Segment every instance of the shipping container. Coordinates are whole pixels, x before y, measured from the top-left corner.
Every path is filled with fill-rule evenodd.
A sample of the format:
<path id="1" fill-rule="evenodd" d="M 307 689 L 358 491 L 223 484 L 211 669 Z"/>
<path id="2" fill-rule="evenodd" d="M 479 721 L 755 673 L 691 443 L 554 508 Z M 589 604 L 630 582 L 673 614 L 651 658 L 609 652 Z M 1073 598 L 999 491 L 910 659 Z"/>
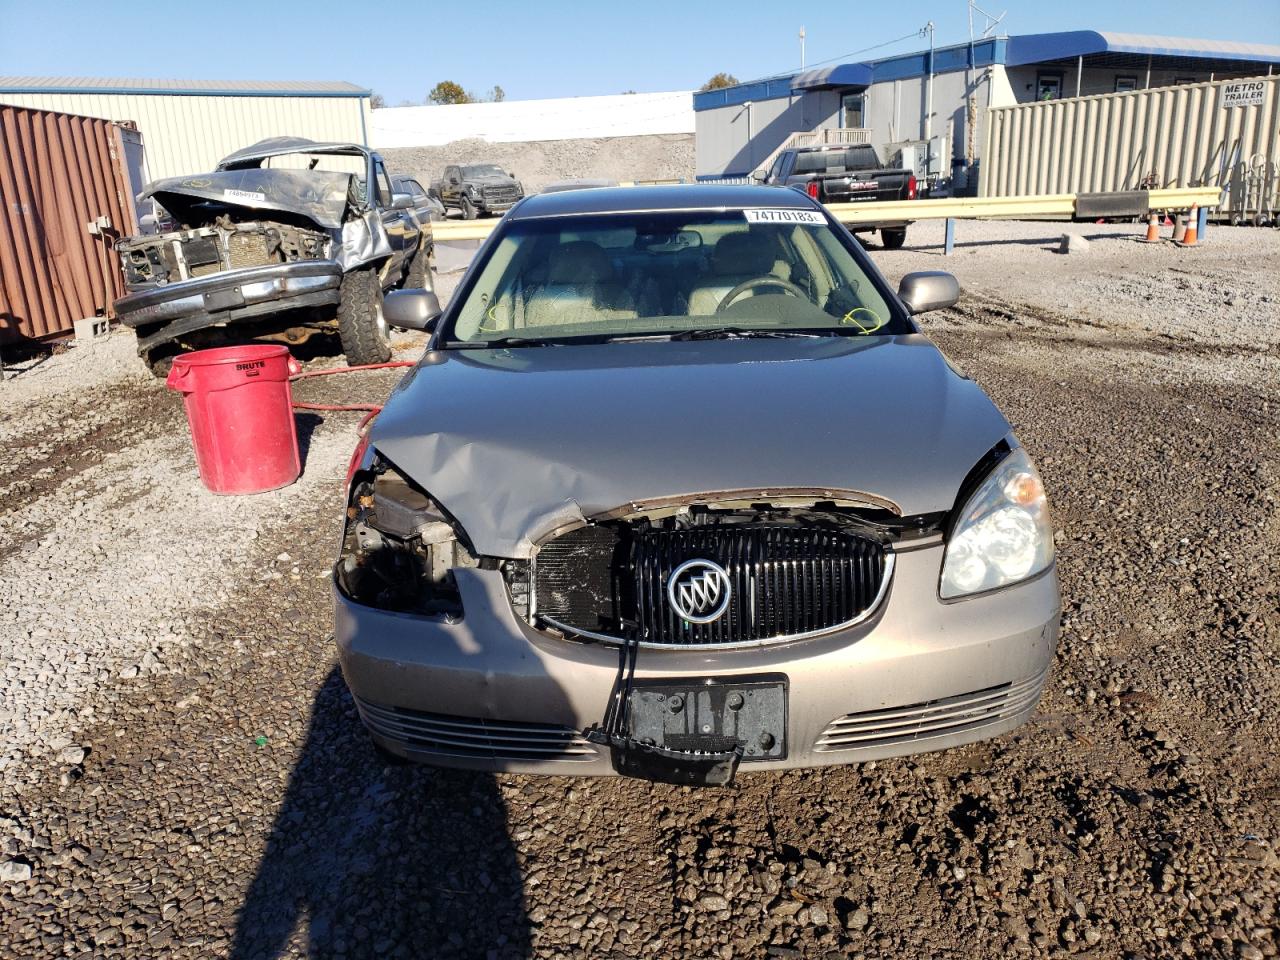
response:
<path id="1" fill-rule="evenodd" d="M 1226 193 L 1219 215 L 1242 221 L 1257 216 L 1273 220 L 1280 162 L 1280 80 L 1279 76 L 1182 85 L 1124 93 L 1056 100 L 992 108 L 988 116 L 986 144 L 981 165 L 981 196 L 1001 196 L 1123 191 L 1158 188 L 1221 186 Z"/>
<path id="2" fill-rule="evenodd" d="M 137 132 L 116 123 L 96 118 L 0 105 L 0 344 L 39 339 L 72 330 L 77 319 L 109 316 L 112 302 L 124 292 L 113 244 L 117 238 L 138 232 L 126 152 L 137 153 Z"/>

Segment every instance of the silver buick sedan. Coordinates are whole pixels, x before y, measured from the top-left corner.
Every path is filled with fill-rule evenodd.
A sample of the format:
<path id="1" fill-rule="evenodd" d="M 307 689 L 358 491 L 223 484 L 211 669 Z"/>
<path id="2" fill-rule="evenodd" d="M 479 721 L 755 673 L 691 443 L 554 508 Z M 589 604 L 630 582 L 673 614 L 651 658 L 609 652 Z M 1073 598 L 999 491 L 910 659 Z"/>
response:
<path id="1" fill-rule="evenodd" d="M 1035 710 L 1057 643 L 1060 608 L 1051 523 L 1040 478 L 1000 411 L 920 333 L 912 314 L 954 304 L 960 288 L 947 273 L 911 273 L 894 293 L 851 235 L 818 204 L 797 192 L 757 187 L 678 186 L 562 192 L 528 198 L 507 214 L 480 251 L 446 311 L 427 290 L 391 294 L 384 306 L 389 323 L 430 331 L 430 348 L 395 390 L 352 462 L 344 533 L 335 572 L 336 636 L 343 673 L 376 746 L 389 755 L 437 765 L 549 774 L 618 774 L 682 784 L 725 784 L 739 772 L 856 762 L 951 747 L 1005 733 Z"/>

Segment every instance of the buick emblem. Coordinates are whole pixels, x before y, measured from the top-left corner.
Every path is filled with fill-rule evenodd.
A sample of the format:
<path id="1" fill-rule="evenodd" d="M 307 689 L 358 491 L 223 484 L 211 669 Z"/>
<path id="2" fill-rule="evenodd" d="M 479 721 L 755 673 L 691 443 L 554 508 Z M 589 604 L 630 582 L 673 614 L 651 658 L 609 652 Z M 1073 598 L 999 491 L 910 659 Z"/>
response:
<path id="1" fill-rule="evenodd" d="M 694 559 L 685 562 L 678 566 L 668 579 L 667 588 L 669 602 L 678 616 L 689 623 L 702 624 L 714 622 L 724 615 L 731 598 L 731 585 L 728 574 L 722 566 L 708 560 Z"/>

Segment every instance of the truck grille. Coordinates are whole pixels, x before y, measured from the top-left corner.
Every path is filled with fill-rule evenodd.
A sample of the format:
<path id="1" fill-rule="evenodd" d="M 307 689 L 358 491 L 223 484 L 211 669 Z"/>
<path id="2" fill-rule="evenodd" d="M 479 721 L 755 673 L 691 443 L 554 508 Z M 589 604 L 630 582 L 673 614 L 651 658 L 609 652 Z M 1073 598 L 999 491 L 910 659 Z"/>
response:
<path id="1" fill-rule="evenodd" d="M 517 197 L 517 189 L 513 186 L 486 186 L 482 188 L 482 195 L 486 200 L 499 201 L 514 201 Z"/>
<path id="2" fill-rule="evenodd" d="M 586 525 L 542 546 L 533 568 L 534 613 L 546 624 L 605 639 L 637 638 L 642 644 L 711 646 L 773 642 L 820 633 L 853 623 L 875 609 L 891 571 L 892 556 L 879 542 L 847 530 L 788 523 L 712 524 L 671 530 L 634 530 Z M 667 583 L 677 567 L 689 560 L 708 560 L 720 565 L 729 576 L 730 598 L 722 617 L 705 624 L 686 622 L 671 606 Z"/>
<path id="3" fill-rule="evenodd" d="M 236 269 L 264 265 L 275 261 L 268 255 L 266 238 L 262 233 L 237 231 L 228 235 L 227 239 L 229 256 L 230 269 Z"/>

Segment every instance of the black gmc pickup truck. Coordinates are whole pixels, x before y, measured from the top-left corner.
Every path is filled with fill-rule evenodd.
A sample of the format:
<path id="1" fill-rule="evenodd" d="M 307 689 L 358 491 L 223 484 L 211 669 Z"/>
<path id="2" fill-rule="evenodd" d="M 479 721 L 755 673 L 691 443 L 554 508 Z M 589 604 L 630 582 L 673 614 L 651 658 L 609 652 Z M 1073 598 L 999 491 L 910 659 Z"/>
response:
<path id="1" fill-rule="evenodd" d="M 760 182 L 797 189 L 824 204 L 876 201 L 915 200 L 917 195 L 917 183 L 914 174 L 905 168 L 884 168 L 874 148 L 869 145 L 825 145 L 790 149 L 781 152 L 767 171 L 757 170 L 752 177 Z M 904 245 L 908 220 L 880 223 L 855 224 L 848 227 L 853 232 L 880 231 L 882 243 L 886 249 L 897 249 Z"/>

